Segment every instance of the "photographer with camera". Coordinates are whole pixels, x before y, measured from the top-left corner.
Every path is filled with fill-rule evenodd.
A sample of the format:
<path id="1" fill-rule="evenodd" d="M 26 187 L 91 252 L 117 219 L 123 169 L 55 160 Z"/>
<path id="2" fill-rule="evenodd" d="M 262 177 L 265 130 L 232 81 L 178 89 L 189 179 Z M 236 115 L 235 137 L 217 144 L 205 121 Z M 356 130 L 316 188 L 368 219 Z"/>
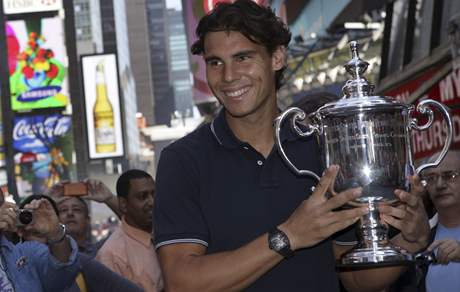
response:
<path id="1" fill-rule="evenodd" d="M 77 244 L 72 238 L 66 235 L 65 225 L 59 223 L 59 219 L 50 203 L 45 199 L 35 200 L 24 206 L 25 211 L 19 211 L 16 205 L 5 201 L 3 193 L 0 188 L 0 291 L 21 291 L 38 292 L 45 291 L 50 292 L 61 291 L 73 282 L 78 272 Z M 4 234 L 8 232 L 17 232 L 18 229 L 41 237 L 45 239 L 46 244 L 33 241 L 29 242 L 14 244 L 7 239 Z M 33 220 L 21 222 L 24 218 Z"/>
<path id="2" fill-rule="evenodd" d="M 101 203 L 105 203 L 110 208 L 120 217 L 118 209 L 118 200 L 104 183 L 98 180 L 92 179 L 87 179 L 80 182 L 61 182 L 55 185 L 49 190 L 48 195 L 56 202 L 59 213 L 59 217 L 61 222 L 66 225 L 68 234 L 72 236 L 76 241 L 78 245 L 79 251 L 94 258 L 99 249 L 105 241 L 105 238 L 98 242 L 92 242 L 90 234 L 91 220 L 87 199 Z"/>
<path id="3" fill-rule="evenodd" d="M 67 287 L 60 292 L 82 292 L 87 291 L 136 292 L 140 292 L 143 290 L 130 281 L 119 275 L 97 261 L 89 254 L 80 251 L 79 254 L 80 265 L 78 274 L 71 286 Z M 19 206 L 23 208 L 26 205 L 34 200 L 46 199 L 50 203 L 55 213 L 61 218 L 58 206 L 54 200 L 50 197 L 45 195 L 31 195 L 23 200 Z M 24 241 L 31 241 L 46 242 L 44 238 L 19 230 L 20 235 Z M 26 211 L 30 210 L 22 209 Z"/>

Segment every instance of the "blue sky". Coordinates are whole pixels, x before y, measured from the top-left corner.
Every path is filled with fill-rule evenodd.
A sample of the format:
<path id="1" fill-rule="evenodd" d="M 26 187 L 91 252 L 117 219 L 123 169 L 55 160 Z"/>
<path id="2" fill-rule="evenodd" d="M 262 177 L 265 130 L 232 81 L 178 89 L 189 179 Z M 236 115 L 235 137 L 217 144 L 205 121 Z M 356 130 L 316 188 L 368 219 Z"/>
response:
<path id="1" fill-rule="evenodd" d="M 174 8 L 178 10 L 181 10 L 181 0 L 166 0 L 166 4 L 167 8 Z"/>

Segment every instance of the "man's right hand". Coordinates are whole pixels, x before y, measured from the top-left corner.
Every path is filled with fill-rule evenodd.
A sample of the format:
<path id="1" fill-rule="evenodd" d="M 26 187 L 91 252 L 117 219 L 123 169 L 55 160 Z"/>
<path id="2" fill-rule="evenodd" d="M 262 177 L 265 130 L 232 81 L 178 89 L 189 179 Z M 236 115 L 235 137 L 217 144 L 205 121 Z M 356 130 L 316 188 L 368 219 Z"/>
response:
<path id="1" fill-rule="evenodd" d="M 16 205 L 13 203 L 7 202 L 5 201 L 0 207 L 0 231 L 4 232 L 5 231 L 16 232 L 17 228 L 16 224 L 17 216 L 16 210 L 18 209 Z"/>
<path id="2" fill-rule="evenodd" d="M 290 241 L 291 249 L 293 250 L 310 247 L 322 241 L 337 232 L 353 224 L 363 215 L 369 212 L 367 207 L 354 208 L 346 210 L 333 211 L 361 195 L 361 188 L 350 189 L 340 193 L 336 194 L 329 199 L 326 197 L 326 193 L 332 190 L 339 167 L 334 165 L 329 167 L 321 178 L 312 195 L 307 199 L 302 202 L 288 219 L 288 220 L 279 226 L 279 229 L 286 233 Z"/>

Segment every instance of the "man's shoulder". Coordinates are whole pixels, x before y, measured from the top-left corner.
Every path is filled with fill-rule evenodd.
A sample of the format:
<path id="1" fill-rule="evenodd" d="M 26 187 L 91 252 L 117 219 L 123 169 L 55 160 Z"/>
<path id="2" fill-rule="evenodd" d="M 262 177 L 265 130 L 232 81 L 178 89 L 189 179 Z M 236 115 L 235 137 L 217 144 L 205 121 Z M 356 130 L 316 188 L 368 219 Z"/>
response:
<path id="1" fill-rule="evenodd" d="M 99 249 L 97 255 L 100 256 L 111 254 L 113 253 L 118 254 L 124 250 L 124 248 L 126 240 L 125 236 L 122 231 L 120 225 L 109 237 Z"/>
<path id="2" fill-rule="evenodd" d="M 170 144 L 167 148 L 171 148 L 186 147 L 194 146 L 198 144 L 203 144 L 208 143 L 213 140 L 211 140 L 212 136 L 212 132 L 209 123 L 204 123 L 196 128 L 196 129 L 179 139 Z"/>
<path id="3" fill-rule="evenodd" d="M 163 151 L 172 153 L 185 155 L 190 156 L 199 156 L 204 154 L 208 152 L 211 148 L 215 146 L 217 142 L 214 139 L 209 122 L 201 125 L 196 129 L 190 133 L 183 137 L 177 140 L 165 147 Z"/>

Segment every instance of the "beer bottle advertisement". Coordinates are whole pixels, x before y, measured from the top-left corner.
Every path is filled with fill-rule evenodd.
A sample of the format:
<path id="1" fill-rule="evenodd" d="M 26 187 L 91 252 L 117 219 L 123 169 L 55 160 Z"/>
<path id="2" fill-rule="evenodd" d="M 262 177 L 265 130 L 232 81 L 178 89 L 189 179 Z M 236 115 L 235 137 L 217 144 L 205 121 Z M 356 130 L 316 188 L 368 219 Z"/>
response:
<path id="1" fill-rule="evenodd" d="M 60 181 L 67 180 L 75 176 L 75 165 L 72 161 L 73 142 L 71 117 L 66 115 L 55 114 L 51 115 L 34 115 L 14 118 L 13 137 L 13 141 L 16 182 L 19 196 L 27 196 L 33 194 L 46 193 L 49 188 Z"/>
<path id="2" fill-rule="evenodd" d="M 107 95 L 105 76 L 104 62 L 99 62 L 96 67 L 96 99 L 93 108 L 93 112 L 95 132 L 96 153 L 110 153 L 116 151 L 116 147 L 114 123 L 114 118 L 113 107 Z"/>
<path id="3" fill-rule="evenodd" d="M 87 129 L 89 148 L 89 154 L 91 159 L 123 156 L 123 151 L 122 128 L 120 114 L 118 76 L 115 54 L 104 54 L 102 55 L 90 55 L 82 57 L 83 75 L 85 97 Z"/>

